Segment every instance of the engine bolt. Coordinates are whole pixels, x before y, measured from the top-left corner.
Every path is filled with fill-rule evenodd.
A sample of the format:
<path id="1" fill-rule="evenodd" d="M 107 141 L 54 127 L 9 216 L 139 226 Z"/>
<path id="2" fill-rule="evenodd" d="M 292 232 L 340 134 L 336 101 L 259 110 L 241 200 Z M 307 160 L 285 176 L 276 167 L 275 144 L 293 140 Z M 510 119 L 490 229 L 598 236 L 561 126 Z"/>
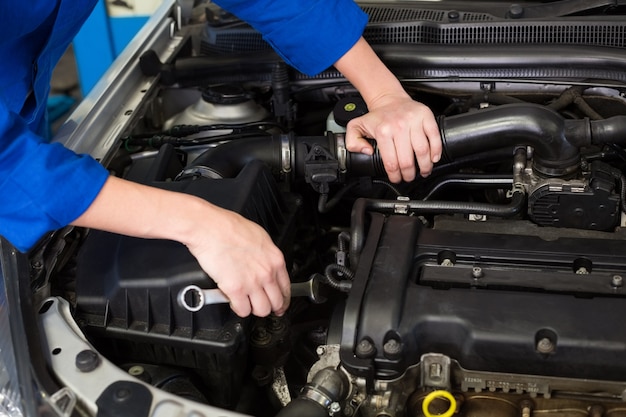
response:
<path id="1" fill-rule="evenodd" d="M 577 274 L 581 275 L 585 275 L 589 274 L 589 272 L 587 268 L 585 267 L 580 267 L 574 272 Z"/>
<path id="2" fill-rule="evenodd" d="M 387 358 L 392 359 L 397 359 L 402 350 L 402 343 L 395 339 L 391 337 L 383 346 L 383 352 Z"/>
<path id="3" fill-rule="evenodd" d="M 614 287 L 622 287 L 623 285 L 623 277 L 620 275 L 613 275 L 613 276 L 611 280 L 611 285 Z"/>
<path id="4" fill-rule="evenodd" d="M 367 339 L 362 339 L 358 344 L 356 348 L 356 356 L 360 358 L 368 358 L 372 356 L 376 353 L 376 350 L 373 344 Z"/>
<path id="5" fill-rule="evenodd" d="M 279 333 L 285 330 L 286 326 L 283 319 L 279 317 L 272 315 L 269 318 L 269 331 L 273 333 Z"/>
<path id="6" fill-rule="evenodd" d="M 443 266 L 454 266 L 454 264 L 452 260 L 447 258 L 442 260 L 440 265 Z"/>
<path id="7" fill-rule="evenodd" d="M 539 353 L 548 354 L 546 353 L 551 353 L 553 352 L 555 347 L 553 342 L 549 339 L 549 338 L 545 337 L 538 341 L 536 348 Z"/>
<path id="8" fill-rule="evenodd" d="M 484 275 L 481 267 L 477 267 L 477 266 L 472 268 L 472 277 L 475 279 L 481 278 Z"/>
<path id="9" fill-rule="evenodd" d="M 341 406 L 338 402 L 334 402 L 330 404 L 329 409 L 329 414 L 332 416 L 340 412 L 341 410 Z"/>
<path id="10" fill-rule="evenodd" d="M 261 326 L 260 326 L 253 331 L 252 338 L 252 343 L 258 346 L 260 346 L 267 345 L 271 340 L 271 336 L 270 334 L 265 327 Z"/>
<path id="11" fill-rule="evenodd" d="M 316 352 L 319 357 L 323 356 L 326 352 L 326 351 L 325 347 L 321 346 L 319 346 L 316 348 Z"/>

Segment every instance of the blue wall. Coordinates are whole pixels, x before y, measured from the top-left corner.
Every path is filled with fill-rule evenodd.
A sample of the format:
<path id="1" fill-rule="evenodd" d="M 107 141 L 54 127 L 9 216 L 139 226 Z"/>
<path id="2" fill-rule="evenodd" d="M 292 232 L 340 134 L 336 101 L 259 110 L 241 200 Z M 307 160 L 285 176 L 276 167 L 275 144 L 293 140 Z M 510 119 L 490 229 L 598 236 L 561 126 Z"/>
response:
<path id="1" fill-rule="evenodd" d="M 88 20 L 75 38 L 73 44 L 77 65 L 80 86 L 83 96 L 89 92 L 129 42 L 147 21 L 150 16 L 112 17 L 108 17 L 105 0 L 100 0 Z"/>

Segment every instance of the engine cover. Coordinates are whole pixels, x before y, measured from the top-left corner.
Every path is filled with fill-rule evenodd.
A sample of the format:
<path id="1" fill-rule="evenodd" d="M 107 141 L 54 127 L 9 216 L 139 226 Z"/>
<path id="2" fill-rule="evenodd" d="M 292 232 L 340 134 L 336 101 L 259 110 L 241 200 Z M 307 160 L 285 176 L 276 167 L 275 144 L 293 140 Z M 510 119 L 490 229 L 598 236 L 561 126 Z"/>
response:
<path id="1" fill-rule="evenodd" d="M 626 324 L 619 318 L 626 314 L 626 291 L 619 285 L 611 286 L 612 278 L 626 267 L 626 246 L 616 240 L 563 238 L 548 242 L 538 237 L 465 232 L 424 228 L 416 217 L 371 213 L 371 223 L 342 320 L 333 327 L 341 330 L 341 359 L 344 366 L 355 375 L 379 379 L 391 379 L 401 376 L 408 367 L 418 363 L 424 353 L 440 353 L 458 361 L 463 368 L 472 370 L 622 381 L 626 373 Z"/>

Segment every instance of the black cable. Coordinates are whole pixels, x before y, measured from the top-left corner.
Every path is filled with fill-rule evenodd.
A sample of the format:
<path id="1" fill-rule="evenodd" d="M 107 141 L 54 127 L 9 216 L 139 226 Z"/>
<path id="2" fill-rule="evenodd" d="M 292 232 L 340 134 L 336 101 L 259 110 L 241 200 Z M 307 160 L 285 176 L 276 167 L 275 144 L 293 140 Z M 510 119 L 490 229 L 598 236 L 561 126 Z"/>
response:
<path id="1" fill-rule="evenodd" d="M 147 146 L 155 148 L 158 148 L 165 144 L 171 144 L 175 146 L 181 146 L 204 145 L 227 140 L 233 140 L 253 137 L 257 137 L 266 132 L 252 131 L 251 132 L 229 133 L 228 134 L 191 138 L 178 137 L 163 135 L 159 135 L 143 138 L 127 138 L 125 141 L 125 147 L 134 146 Z"/>
<path id="2" fill-rule="evenodd" d="M 396 187 L 388 181 L 384 180 L 377 179 L 373 179 L 372 182 L 375 184 L 380 184 L 385 186 L 391 190 L 397 197 L 402 196 L 402 194 L 398 189 L 397 187 Z"/>
<path id="3" fill-rule="evenodd" d="M 421 200 L 429 200 L 436 194 L 442 190 L 450 186 L 457 185 L 465 186 L 471 188 L 486 188 L 484 187 L 495 188 L 510 187 L 513 183 L 513 179 L 509 176 L 496 175 L 490 174 L 453 174 L 444 177 L 433 186 Z"/>
<path id="4" fill-rule="evenodd" d="M 218 130 L 232 130 L 234 131 L 265 127 L 270 128 L 279 128 L 283 133 L 286 131 L 284 126 L 279 123 L 271 121 L 262 121 L 258 122 L 253 122 L 229 124 L 225 123 L 206 125 L 175 125 L 168 129 L 161 131 L 135 134 L 121 139 L 132 145 L 137 143 L 134 141 L 139 141 L 156 137 L 167 137 L 182 138 L 204 132 Z M 259 130 L 254 130 L 254 132 L 259 133 Z"/>
<path id="5" fill-rule="evenodd" d="M 343 187 L 334 195 L 332 199 L 328 200 L 328 193 L 321 193 L 318 202 L 318 212 L 323 213 L 327 213 L 335 207 L 343 197 L 349 191 L 359 184 L 359 180 L 355 181 L 352 181 Z"/>

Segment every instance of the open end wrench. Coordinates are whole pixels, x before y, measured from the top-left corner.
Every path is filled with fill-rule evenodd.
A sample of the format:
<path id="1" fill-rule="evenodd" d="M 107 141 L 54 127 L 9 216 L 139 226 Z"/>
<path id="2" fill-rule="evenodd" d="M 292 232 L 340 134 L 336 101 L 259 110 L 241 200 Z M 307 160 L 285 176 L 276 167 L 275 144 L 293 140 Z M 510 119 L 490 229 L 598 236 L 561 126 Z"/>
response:
<path id="1" fill-rule="evenodd" d="M 191 312 L 198 312 L 203 306 L 216 304 L 229 303 L 230 301 L 226 295 L 218 288 L 212 289 L 203 289 L 195 285 L 188 285 L 180 290 L 177 296 L 177 301 L 179 306 Z M 326 300 L 325 297 L 321 296 L 319 290 L 319 279 L 317 275 L 313 275 L 310 279 L 304 282 L 291 284 L 291 297 L 308 297 L 310 301 L 317 304 L 322 303 Z"/>

